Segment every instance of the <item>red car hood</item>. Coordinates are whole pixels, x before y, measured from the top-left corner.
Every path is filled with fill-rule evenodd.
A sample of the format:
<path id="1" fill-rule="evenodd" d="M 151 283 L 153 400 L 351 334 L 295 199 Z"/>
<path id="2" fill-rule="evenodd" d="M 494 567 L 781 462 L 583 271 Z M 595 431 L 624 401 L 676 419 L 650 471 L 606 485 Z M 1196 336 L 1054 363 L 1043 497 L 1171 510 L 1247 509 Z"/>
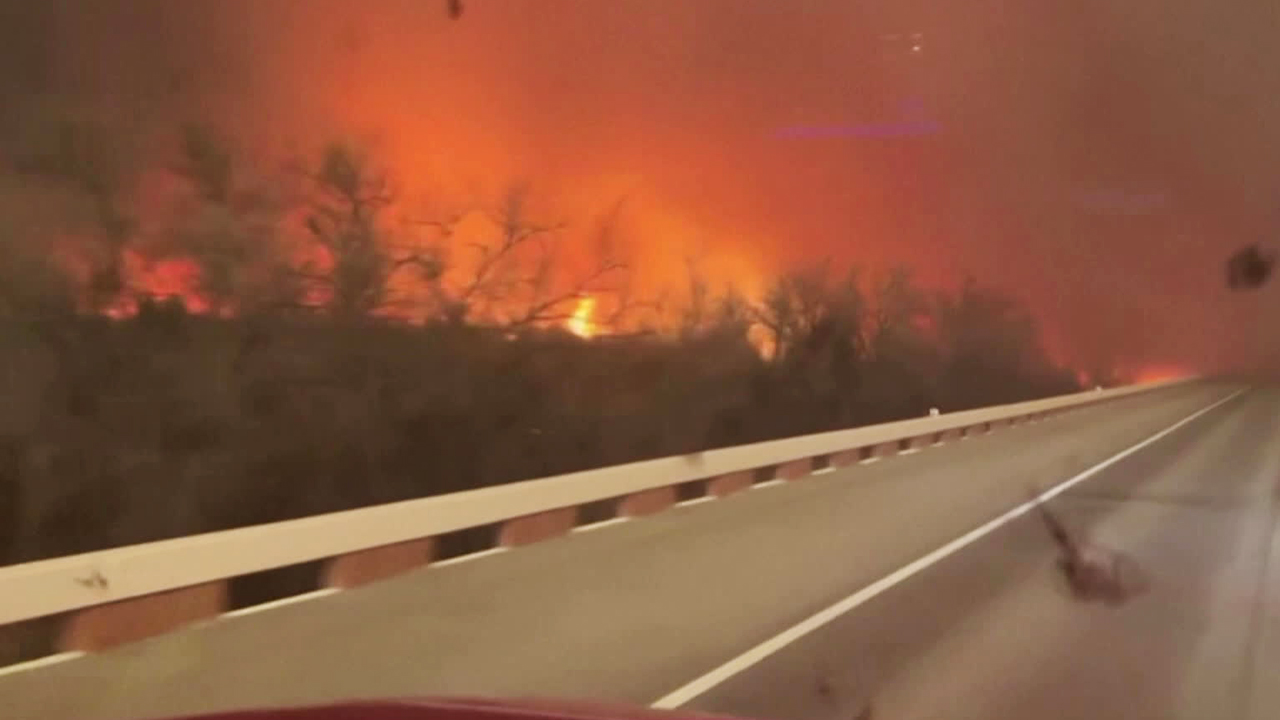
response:
<path id="1" fill-rule="evenodd" d="M 650 708 L 598 702 L 544 699 L 504 699 L 449 697 L 443 698 L 364 700 L 319 706 L 242 710 L 227 712 L 169 717 L 160 720 L 726 720 L 725 716 L 691 712 L 658 710 Z"/>

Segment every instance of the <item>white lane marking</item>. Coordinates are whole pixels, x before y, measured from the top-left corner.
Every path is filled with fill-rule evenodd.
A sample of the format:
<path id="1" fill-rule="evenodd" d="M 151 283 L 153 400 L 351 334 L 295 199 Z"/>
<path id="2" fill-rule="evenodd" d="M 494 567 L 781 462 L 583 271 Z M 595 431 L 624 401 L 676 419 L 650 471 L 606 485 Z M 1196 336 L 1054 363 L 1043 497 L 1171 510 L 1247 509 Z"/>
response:
<path id="1" fill-rule="evenodd" d="M 222 613 L 219 617 L 226 618 L 240 617 L 295 604 L 306 601 L 335 594 L 342 591 L 338 588 L 331 588 L 320 589 L 259 604 Z"/>
<path id="2" fill-rule="evenodd" d="M 466 554 L 443 560 L 430 563 L 427 567 L 432 568 L 444 567 L 459 564 L 507 552 L 510 548 L 503 546 L 497 546 L 481 551 Z"/>
<path id="3" fill-rule="evenodd" d="M 863 588 L 850 596 L 806 619 L 653 702 L 650 707 L 661 709 L 675 709 L 705 693 L 737 674 L 753 666 L 799 639 L 831 622 L 905 580 L 938 562 L 1029 511 L 1037 502 L 1047 500 L 1156 442 L 1198 418 L 1242 394 L 1245 390 L 1241 389 L 1195 412 L 1170 426 L 1040 494 L 1037 499 L 1025 502 L 971 531 Z"/>
<path id="4" fill-rule="evenodd" d="M 80 651 L 72 651 L 42 657 L 35 659 L 6 666 L 0 668 L 0 676 L 8 675 L 49 666 L 76 659 L 87 654 Z"/>
<path id="5" fill-rule="evenodd" d="M 901 450 L 897 453 L 900 455 L 909 455 L 913 454 L 918 453 L 923 449 L 919 447 L 911 447 L 906 449 Z"/>
<path id="6" fill-rule="evenodd" d="M 609 519 L 594 523 L 587 524 L 574 527 L 572 532 L 584 532 L 599 529 L 629 521 L 629 517 L 622 516 Z"/>
<path id="7" fill-rule="evenodd" d="M 826 466 L 821 468 L 816 469 L 811 472 L 811 475 L 821 475 L 830 473 L 835 471 L 836 468 L 833 466 Z"/>
<path id="8" fill-rule="evenodd" d="M 686 500 L 676 503 L 676 507 L 686 507 L 708 502 L 716 499 L 715 496 L 707 495 Z"/>
<path id="9" fill-rule="evenodd" d="M 864 465 L 875 463 L 881 461 L 881 456 L 877 455 L 873 455 L 869 457 L 859 460 L 857 464 Z"/>
<path id="10" fill-rule="evenodd" d="M 769 487 L 773 487 L 785 484 L 787 480 L 776 478 L 770 480 L 756 483 L 751 486 L 752 489 L 760 489 Z"/>

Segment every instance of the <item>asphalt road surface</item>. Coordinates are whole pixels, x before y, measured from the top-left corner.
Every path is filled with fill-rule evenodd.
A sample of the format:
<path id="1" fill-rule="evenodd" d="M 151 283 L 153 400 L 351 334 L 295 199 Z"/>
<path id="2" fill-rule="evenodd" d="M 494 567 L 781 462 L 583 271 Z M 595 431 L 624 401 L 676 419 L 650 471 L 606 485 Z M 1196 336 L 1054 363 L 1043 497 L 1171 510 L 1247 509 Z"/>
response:
<path id="1" fill-rule="evenodd" d="M 1280 667 L 1280 583 L 1280 572 L 1270 568 L 1280 450 L 1280 391 L 1218 384 L 1203 384 L 1121 401 L 903 456 L 578 533 L 539 545 L 421 571 L 366 588 L 221 620 L 95 656 L 0 677 L 0 716 L 17 720 L 129 720 L 247 706 L 313 703 L 342 698 L 440 694 L 563 697 L 669 704 L 772 720 L 850 720 L 869 699 L 879 718 L 1274 718 L 1280 711 L 1280 694 L 1270 676 Z M 1015 519 L 924 566 L 917 561 L 1027 500 L 1028 488 L 1060 484 L 1128 451 L 1051 501 L 1070 525 L 1132 556 L 1153 579 L 1150 592 L 1121 607 L 1084 606 L 1071 598 L 1053 572 L 1054 547 L 1034 517 Z"/>

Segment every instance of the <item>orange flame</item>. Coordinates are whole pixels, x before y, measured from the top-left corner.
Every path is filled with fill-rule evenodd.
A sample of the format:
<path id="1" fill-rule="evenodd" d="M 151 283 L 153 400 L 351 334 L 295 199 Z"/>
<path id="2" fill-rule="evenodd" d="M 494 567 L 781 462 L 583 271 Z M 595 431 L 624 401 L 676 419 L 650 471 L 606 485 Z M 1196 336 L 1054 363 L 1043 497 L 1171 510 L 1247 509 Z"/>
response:
<path id="1" fill-rule="evenodd" d="M 572 333 L 580 337 L 589 339 L 597 334 L 598 328 L 593 319 L 597 299 L 589 295 L 580 298 L 572 316 L 566 322 L 566 328 Z"/>
<path id="2" fill-rule="evenodd" d="M 1139 369 L 1134 375 L 1134 383 L 1141 384 L 1159 382 L 1191 377 L 1194 373 L 1186 368 L 1175 365 L 1151 365 Z"/>

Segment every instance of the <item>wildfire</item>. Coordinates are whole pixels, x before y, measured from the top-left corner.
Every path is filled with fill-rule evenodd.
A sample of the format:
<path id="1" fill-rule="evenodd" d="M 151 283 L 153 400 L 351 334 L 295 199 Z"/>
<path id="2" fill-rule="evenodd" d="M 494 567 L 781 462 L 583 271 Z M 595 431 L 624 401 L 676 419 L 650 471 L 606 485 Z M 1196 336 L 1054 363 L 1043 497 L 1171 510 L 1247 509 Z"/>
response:
<path id="1" fill-rule="evenodd" d="M 572 333 L 583 338 L 590 338 L 597 334 L 598 329 L 593 319 L 597 299 L 589 295 L 580 298 L 571 317 L 566 322 L 566 328 Z"/>
<path id="2" fill-rule="evenodd" d="M 1135 373 L 1134 382 L 1139 383 L 1150 383 L 1174 380 L 1191 376 L 1193 373 L 1185 368 L 1173 365 L 1151 365 L 1140 369 Z"/>

